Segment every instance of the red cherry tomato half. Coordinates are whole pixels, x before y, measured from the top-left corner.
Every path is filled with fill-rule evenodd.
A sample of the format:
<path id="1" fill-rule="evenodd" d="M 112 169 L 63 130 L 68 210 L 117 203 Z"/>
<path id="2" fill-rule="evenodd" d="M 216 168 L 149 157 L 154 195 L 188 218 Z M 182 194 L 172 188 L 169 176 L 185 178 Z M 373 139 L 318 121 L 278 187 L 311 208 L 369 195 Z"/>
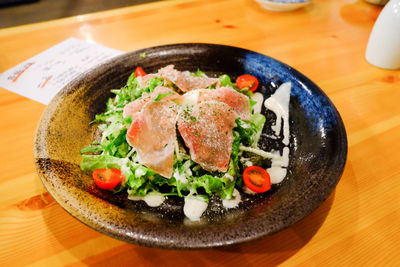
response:
<path id="1" fill-rule="evenodd" d="M 236 79 L 236 81 L 237 87 L 240 89 L 248 88 L 249 91 L 254 92 L 258 87 L 259 83 L 257 78 L 251 75 L 245 74 L 240 76 Z"/>
<path id="2" fill-rule="evenodd" d="M 137 67 L 135 70 L 135 77 L 139 77 L 140 76 L 142 77 L 146 75 L 146 73 L 141 67 Z"/>
<path id="3" fill-rule="evenodd" d="M 94 181 L 98 187 L 103 188 L 101 189 L 111 190 L 123 181 L 123 175 L 121 171 L 122 170 L 116 169 L 95 169 L 92 174 Z"/>
<path id="4" fill-rule="evenodd" d="M 254 192 L 258 193 L 262 193 L 268 191 L 271 187 L 270 175 L 269 175 L 267 171 L 260 167 L 256 166 L 250 166 L 245 169 L 243 173 L 243 179 L 245 184 L 248 188 Z"/>

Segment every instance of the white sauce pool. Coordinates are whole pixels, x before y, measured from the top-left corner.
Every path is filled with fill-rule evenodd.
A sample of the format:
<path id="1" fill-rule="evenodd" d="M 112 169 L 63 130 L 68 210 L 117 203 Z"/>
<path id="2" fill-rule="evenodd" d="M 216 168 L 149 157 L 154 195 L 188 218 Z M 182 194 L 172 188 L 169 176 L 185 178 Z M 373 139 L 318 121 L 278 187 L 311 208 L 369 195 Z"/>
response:
<path id="1" fill-rule="evenodd" d="M 270 176 L 271 184 L 277 184 L 281 182 L 285 177 L 287 173 L 287 172 L 286 168 L 284 168 L 276 166 L 271 166 L 271 167 L 267 169 L 267 173 L 268 172 Z"/>
<path id="2" fill-rule="evenodd" d="M 275 133 L 276 137 L 280 134 L 282 126 L 282 119 L 283 121 L 283 140 L 282 142 L 286 145 L 290 144 L 289 143 L 289 106 L 290 98 L 291 84 L 290 82 L 286 82 L 281 85 L 272 96 L 265 100 L 264 105 L 266 108 L 274 112 L 277 116 L 275 125 L 272 125 L 271 128 Z"/>
<path id="3" fill-rule="evenodd" d="M 244 193 L 253 195 L 257 194 L 257 193 L 251 190 L 246 186 L 244 186 L 243 189 Z"/>
<path id="4" fill-rule="evenodd" d="M 271 184 L 279 184 L 286 177 L 287 171 L 286 167 L 289 166 L 289 154 L 290 150 L 287 146 L 283 148 L 282 155 L 280 155 L 279 151 L 273 151 L 272 153 L 278 157 L 276 157 L 272 158 L 271 164 L 271 168 L 268 168 L 267 171 L 268 172 L 271 179 Z"/>
<path id="5" fill-rule="evenodd" d="M 272 158 L 271 167 L 267 169 L 268 173 L 270 174 L 271 182 L 272 184 L 276 184 L 281 182 L 285 177 L 287 173 L 287 171 L 286 167 L 288 166 L 289 162 L 289 154 L 290 150 L 288 147 L 284 147 L 283 152 L 281 156 L 279 154 L 281 153 L 277 152 L 273 152 L 276 153 L 281 157 Z"/>
<path id="6" fill-rule="evenodd" d="M 180 174 L 178 169 L 177 168 L 173 174 L 173 178 L 174 176 L 176 180 L 181 182 L 185 184 L 189 183 L 188 182 L 185 174 Z"/>
<path id="7" fill-rule="evenodd" d="M 271 183 L 274 184 L 280 183 L 286 177 L 287 173 L 287 169 L 289 162 L 289 156 L 290 150 L 288 146 L 290 133 L 289 126 L 289 109 L 291 86 L 291 82 L 286 82 L 281 85 L 271 97 L 265 100 L 264 104 L 266 108 L 270 110 L 276 114 L 276 121 L 275 125 L 271 125 L 271 129 L 276 133 L 274 134 L 278 137 L 281 132 L 282 127 L 283 139 L 282 141 L 285 146 L 282 152 L 282 156 L 278 151 L 271 151 L 271 153 L 275 154 L 277 157 L 272 158 L 271 167 L 267 169 L 271 179 Z M 283 121 L 283 127 L 282 124 L 282 119 Z"/>
<path id="8" fill-rule="evenodd" d="M 152 192 L 147 195 L 143 197 L 128 197 L 129 200 L 137 201 L 141 200 L 145 201 L 146 204 L 151 207 L 157 207 L 161 205 L 164 201 L 166 199 L 162 195 L 155 192 Z"/>
<path id="9" fill-rule="evenodd" d="M 240 192 L 236 189 L 235 188 L 232 194 L 232 199 L 223 200 L 222 202 L 224 207 L 228 209 L 230 208 L 234 208 L 238 207 L 238 206 L 241 201 L 241 197 Z"/>
<path id="10" fill-rule="evenodd" d="M 186 197 L 183 209 L 185 216 L 191 221 L 199 221 L 201 216 L 207 208 L 208 204 L 203 198 L 199 197 Z"/>
<path id="11" fill-rule="evenodd" d="M 262 94 L 258 92 L 257 92 L 253 94 L 252 99 L 253 100 L 257 102 L 253 107 L 253 112 L 256 113 L 261 113 L 262 105 L 264 98 L 263 94 Z"/>
<path id="12" fill-rule="evenodd" d="M 140 168 L 136 169 L 135 173 L 135 177 L 140 177 L 144 175 L 145 173 L 145 172 L 142 168 L 138 167 Z"/>
<path id="13" fill-rule="evenodd" d="M 248 167 L 253 166 L 253 162 L 252 162 L 248 160 L 247 159 L 244 163 L 245 166 Z"/>
<path id="14" fill-rule="evenodd" d="M 278 156 L 273 158 L 272 157 L 272 161 L 271 166 L 274 166 L 287 167 L 289 163 L 289 154 L 290 150 L 288 147 L 284 147 L 282 152 L 283 152 L 281 156 L 279 152 L 280 151 L 276 151 L 272 152 L 274 154 Z"/>
<path id="15" fill-rule="evenodd" d="M 223 177 L 225 177 L 229 179 L 230 181 L 234 181 L 234 177 L 227 173 L 225 173 Z"/>
<path id="16" fill-rule="evenodd" d="M 260 151 L 258 149 L 247 147 L 241 147 L 241 150 L 258 154 L 265 158 L 271 158 L 271 167 L 266 170 L 269 173 L 272 184 L 277 184 L 283 181 L 287 174 L 287 168 L 289 164 L 289 156 L 290 150 L 288 146 L 289 144 L 290 133 L 289 124 L 289 109 L 291 86 L 291 82 L 285 82 L 269 98 L 264 101 L 264 107 L 276 114 L 276 122 L 271 127 L 275 135 L 267 137 L 274 139 L 278 139 L 282 133 L 283 137 L 282 142 L 285 146 L 281 156 L 279 151 Z M 253 112 L 261 112 L 263 97 L 262 93 L 255 93 L 251 99 L 258 102 L 253 107 Z M 248 194 L 256 194 L 245 186 L 243 191 Z M 250 166 L 252 162 L 242 161 L 245 166 Z"/>

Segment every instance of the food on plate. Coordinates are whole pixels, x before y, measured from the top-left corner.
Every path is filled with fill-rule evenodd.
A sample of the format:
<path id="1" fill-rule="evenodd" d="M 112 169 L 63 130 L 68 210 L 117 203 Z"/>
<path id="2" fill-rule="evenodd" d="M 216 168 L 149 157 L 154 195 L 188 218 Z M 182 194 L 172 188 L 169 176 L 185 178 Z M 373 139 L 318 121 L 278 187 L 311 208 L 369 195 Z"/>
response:
<path id="1" fill-rule="evenodd" d="M 239 76 L 236 80 L 236 84 L 238 88 L 242 90 L 242 89 L 247 88 L 249 91 L 254 92 L 258 87 L 259 83 L 257 78 L 253 76 L 248 74 L 246 74 Z"/>
<path id="2" fill-rule="evenodd" d="M 114 188 L 123 181 L 123 175 L 121 171 L 122 170 L 110 168 L 112 169 L 98 169 L 94 170 L 92 174 L 95 184 L 100 188 L 104 189 L 109 190 Z"/>
<path id="3" fill-rule="evenodd" d="M 264 169 L 260 167 L 256 166 L 249 166 L 244 170 L 243 175 L 243 180 L 245 184 L 248 188 L 254 192 L 259 193 L 263 193 L 267 191 L 271 188 L 271 182 L 270 177 L 267 171 Z"/>
<path id="4" fill-rule="evenodd" d="M 101 133 L 101 138 L 81 150 L 82 156 L 81 169 L 91 171 L 95 183 L 99 188 L 117 193 L 125 189 L 130 200 L 137 201 L 142 200 L 152 207 L 160 206 L 168 197 L 184 197 L 183 213 L 192 221 L 199 220 L 206 210 L 211 196 L 216 195 L 221 199 L 222 205 L 226 209 L 239 207 L 242 193 L 258 194 L 266 192 L 271 188 L 271 184 L 279 183 L 286 177 L 289 160 L 289 117 L 290 83 L 284 83 L 265 102 L 263 94 L 256 92 L 259 82 L 256 77 L 246 74 L 239 76 L 234 84 L 229 76 L 223 75 L 213 79 L 199 70 L 194 73 L 178 70 L 171 64 L 147 75 L 141 67 L 137 67 L 123 88 L 111 90 L 116 96 L 107 100 L 105 112 L 97 115 L 92 123 L 96 123 Z M 262 135 L 282 143 L 283 149 L 265 151 L 259 148 L 258 143 Z M 266 123 L 266 118 L 261 112 L 263 106 L 276 114 L 277 120 Z M 268 136 L 262 131 L 269 126 L 273 136 Z"/>
<path id="5" fill-rule="evenodd" d="M 146 72 L 140 67 L 137 67 L 135 70 L 135 77 L 137 77 L 142 76 L 140 77 L 146 76 Z"/>

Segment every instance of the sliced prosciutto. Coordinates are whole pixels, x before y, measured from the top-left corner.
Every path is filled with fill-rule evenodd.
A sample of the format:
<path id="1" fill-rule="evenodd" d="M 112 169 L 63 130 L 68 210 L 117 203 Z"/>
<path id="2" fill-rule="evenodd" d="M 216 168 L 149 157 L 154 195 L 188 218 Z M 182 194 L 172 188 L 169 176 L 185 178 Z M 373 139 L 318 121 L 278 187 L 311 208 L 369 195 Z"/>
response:
<path id="1" fill-rule="evenodd" d="M 126 117 L 131 116 L 142 109 L 145 104 L 149 102 L 154 100 L 157 96 L 161 97 L 163 95 L 162 100 L 170 100 L 181 97 L 181 96 L 174 91 L 166 87 L 161 86 L 157 86 L 152 93 L 143 93 L 142 97 L 131 102 L 126 105 L 123 110 L 123 117 Z"/>
<path id="2" fill-rule="evenodd" d="M 221 87 L 214 90 L 201 90 L 198 99 L 198 103 L 205 101 L 213 100 L 220 101 L 230 106 L 237 114 L 241 119 L 246 120 L 250 120 L 250 107 L 249 98 L 243 94 L 238 92 L 230 87 Z"/>
<path id="3" fill-rule="evenodd" d="M 186 82 L 187 86 L 185 89 L 187 90 L 184 92 L 190 91 L 195 89 L 206 88 L 213 85 L 217 85 L 218 88 L 220 83 L 219 79 L 206 77 L 193 76 L 189 74 L 185 73 L 186 77 Z"/>
<path id="4" fill-rule="evenodd" d="M 215 78 L 203 77 L 194 76 L 187 72 L 182 72 L 175 69 L 173 65 L 169 65 L 165 67 L 160 69 L 159 69 L 158 73 L 154 74 L 149 74 L 143 77 L 140 81 L 140 86 L 145 87 L 147 83 L 150 79 L 155 78 L 155 77 L 164 79 L 171 83 L 175 84 L 182 92 L 187 92 L 195 89 L 206 88 L 210 86 L 215 85 L 219 86 L 219 79 Z"/>
<path id="5" fill-rule="evenodd" d="M 178 111 L 178 107 L 173 101 L 152 101 L 145 104 L 140 112 L 137 112 L 132 115 L 132 122 L 130 127 L 127 132 L 127 140 L 129 144 L 135 148 L 139 157 L 140 163 L 152 169 L 157 173 L 167 178 L 171 178 L 173 171 L 174 152 L 175 144 L 177 139 L 176 134 L 176 123 Z"/>
<path id="6" fill-rule="evenodd" d="M 191 111 L 187 108 L 181 113 L 178 119 L 178 129 L 186 145 L 189 149 L 192 160 L 198 163 L 204 169 L 210 171 L 215 171 L 226 172 L 228 168 L 232 148 L 233 138 L 232 130 L 235 125 L 235 120 L 237 115 L 230 106 L 222 102 L 213 101 L 205 101 L 195 105 Z"/>
<path id="7" fill-rule="evenodd" d="M 200 89 L 191 91 L 183 95 L 180 103 L 184 106 L 188 105 L 192 105 L 206 101 L 214 100 L 216 101 L 220 101 L 228 105 L 237 113 L 238 117 L 244 120 L 250 120 L 250 105 L 249 98 L 245 95 L 240 93 L 233 89 L 229 87 L 221 87 L 217 89 Z"/>

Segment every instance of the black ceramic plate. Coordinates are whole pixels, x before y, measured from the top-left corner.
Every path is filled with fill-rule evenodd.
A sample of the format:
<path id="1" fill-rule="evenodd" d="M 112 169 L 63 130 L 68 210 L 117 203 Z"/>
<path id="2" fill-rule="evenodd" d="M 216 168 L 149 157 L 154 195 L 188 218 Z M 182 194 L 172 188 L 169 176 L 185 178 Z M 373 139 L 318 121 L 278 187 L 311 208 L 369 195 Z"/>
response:
<path id="1" fill-rule="evenodd" d="M 44 185 L 59 204 L 80 221 L 105 234 L 129 242 L 152 247 L 175 248 L 202 248 L 228 245 L 253 240 L 280 231 L 306 216 L 318 207 L 331 193 L 341 177 L 346 159 L 347 151 L 347 142 L 345 130 L 341 118 L 331 101 L 313 82 L 291 67 L 269 57 L 243 49 L 227 46 L 208 44 L 177 44 L 150 48 L 122 55 L 90 71 L 73 81 L 60 92 L 47 107 L 38 125 L 34 145 L 34 154 L 37 170 Z M 169 64 L 174 64 L 177 69 L 195 71 L 199 69 L 212 76 L 225 73 L 235 78 L 239 75 L 245 73 L 254 75 L 259 79 L 261 86 L 259 90 L 267 97 L 272 94 L 280 83 L 291 81 L 292 85 L 290 105 L 290 159 L 287 178 L 268 192 L 254 196 L 244 196 L 243 201 L 237 209 L 225 210 L 221 208 L 219 201 L 213 200 L 200 222 L 190 222 L 183 216 L 181 200 L 170 199 L 159 208 L 149 208 L 140 201 L 128 201 L 124 193 L 114 196 L 96 189 L 89 174 L 80 170 L 80 149 L 91 143 L 96 136 L 96 126 L 89 124 L 97 113 L 104 111 L 106 100 L 111 96 L 110 89 L 119 88 L 124 85 L 131 72 L 139 65 L 149 73 Z M 264 128 L 267 132 L 275 118 L 263 109 L 269 120 Z M 264 137 L 261 141 L 263 147 L 273 145 L 272 141 Z M 146 53 L 146 57 L 140 57 L 141 53 Z"/>

